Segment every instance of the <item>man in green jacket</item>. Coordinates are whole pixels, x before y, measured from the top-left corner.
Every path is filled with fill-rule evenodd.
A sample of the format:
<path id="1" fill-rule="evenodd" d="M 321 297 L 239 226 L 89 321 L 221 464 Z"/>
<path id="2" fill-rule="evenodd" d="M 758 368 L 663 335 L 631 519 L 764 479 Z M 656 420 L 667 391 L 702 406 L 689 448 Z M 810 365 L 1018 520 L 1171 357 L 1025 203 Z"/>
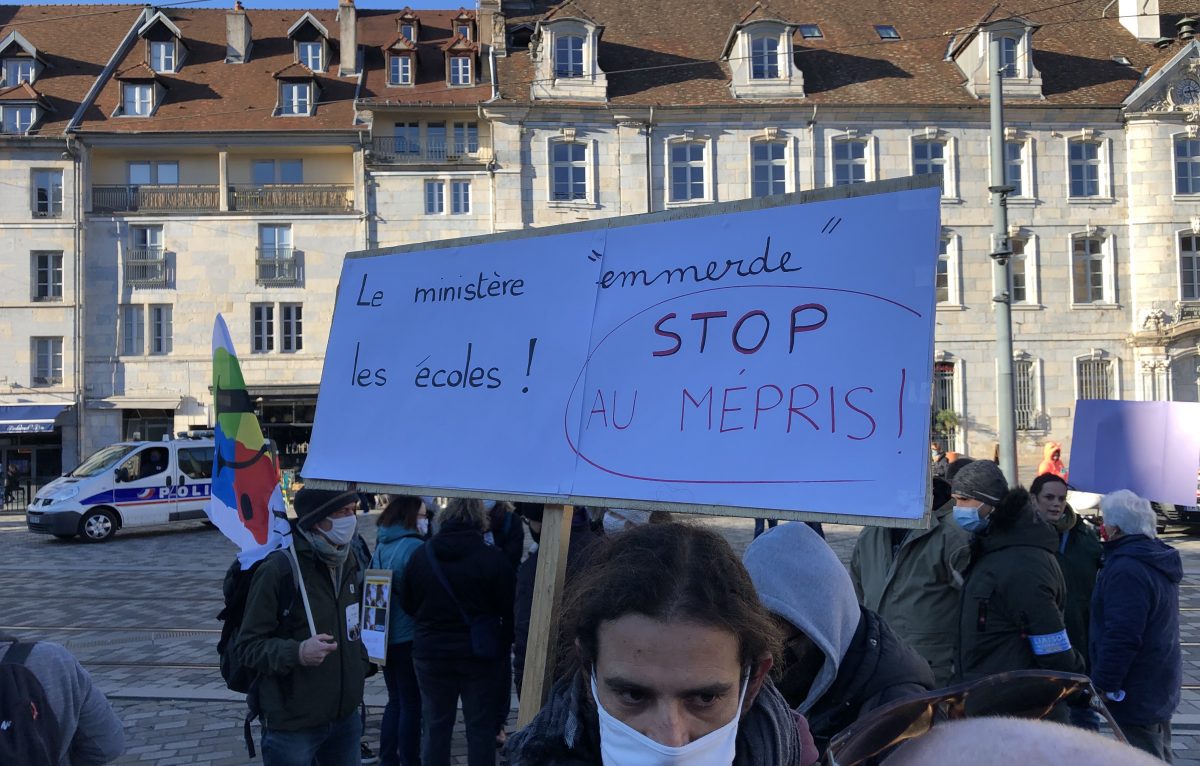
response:
<path id="1" fill-rule="evenodd" d="M 953 521 L 949 482 L 940 478 L 933 478 L 933 512 L 930 528 L 909 530 L 866 526 L 858 536 L 851 560 L 850 572 L 859 601 L 868 609 L 878 613 L 894 631 L 929 663 L 938 688 L 953 682 L 960 602 L 963 576 L 970 559 L 970 535 Z"/>
<path id="2" fill-rule="evenodd" d="M 252 580 L 237 647 L 242 663 L 259 674 L 258 697 L 263 727 L 262 746 L 263 766 L 359 766 L 362 725 L 359 713 L 368 661 L 361 639 L 359 611 L 363 574 L 350 546 L 356 533 L 358 498 L 354 493 L 307 489 L 299 490 L 294 501 L 297 517 L 292 551 L 273 552 L 258 568 Z M 302 593 L 306 593 L 315 635 L 310 630 Z M 302 583 L 296 583 L 290 556 L 295 555 Z"/>
<path id="3" fill-rule="evenodd" d="M 966 681 L 1001 672 L 1037 668 L 1078 673 L 1084 670 L 1083 658 L 1072 646 L 1065 627 L 1063 609 L 1066 588 L 1056 556 L 1058 539 L 1053 529 L 1037 516 L 1028 493 L 1023 488 L 1009 491 L 1004 476 L 991 461 L 975 461 L 956 474 L 952 484 L 955 521 L 974 534 L 971 565 L 966 574 L 959 627 L 960 649 L 959 676 Z"/>

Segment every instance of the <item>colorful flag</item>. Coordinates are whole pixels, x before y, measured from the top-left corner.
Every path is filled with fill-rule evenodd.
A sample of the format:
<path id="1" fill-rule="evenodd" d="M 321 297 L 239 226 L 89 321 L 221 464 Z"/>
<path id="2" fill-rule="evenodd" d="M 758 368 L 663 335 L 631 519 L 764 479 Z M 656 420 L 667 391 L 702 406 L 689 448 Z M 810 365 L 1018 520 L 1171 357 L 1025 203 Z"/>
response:
<path id="1" fill-rule="evenodd" d="M 217 314 L 213 334 L 213 395 L 216 409 L 215 450 L 211 499 L 206 507 L 208 518 L 241 549 L 238 558 L 244 570 L 273 551 L 290 545 L 291 534 L 284 503 L 276 454 L 264 438 L 243 378 L 230 335 L 222 316 Z"/>

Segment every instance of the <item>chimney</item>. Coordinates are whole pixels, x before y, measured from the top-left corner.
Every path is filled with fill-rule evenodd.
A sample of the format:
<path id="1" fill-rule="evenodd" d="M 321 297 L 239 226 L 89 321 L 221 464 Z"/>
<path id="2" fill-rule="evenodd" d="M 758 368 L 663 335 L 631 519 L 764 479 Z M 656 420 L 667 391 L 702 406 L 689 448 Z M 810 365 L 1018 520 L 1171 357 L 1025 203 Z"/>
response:
<path id="1" fill-rule="evenodd" d="M 249 58 L 252 41 L 252 27 L 240 0 L 236 1 L 233 10 L 227 14 L 226 22 L 227 34 L 227 46 L 225 63 L 238 64 L 245 63 Z"/>
<path id="2" fill-rule="evenodd" d="M 490 45 L 497 56 L 507 56 L 505 23 L 500 0 L 479 0 L 478 7 L 479 11 L 477 21 L 480 42 L 485 45 Z"/>
<path id="3" fill-rule="evenodd" d="M 340 0 L 338 10 L 338 19 L 340 23 L 340 67 L 339 76 L 345 77 L 357 75 L 357 22 L 356 9 L 353 0 Z"/>
<path id="4" fill-rule="evenodd" d="M 1157 41 L 1161 36 L 1158 0 L 1119 0 L 1118 13 L 1122 25 L 1140 41 Z"/>

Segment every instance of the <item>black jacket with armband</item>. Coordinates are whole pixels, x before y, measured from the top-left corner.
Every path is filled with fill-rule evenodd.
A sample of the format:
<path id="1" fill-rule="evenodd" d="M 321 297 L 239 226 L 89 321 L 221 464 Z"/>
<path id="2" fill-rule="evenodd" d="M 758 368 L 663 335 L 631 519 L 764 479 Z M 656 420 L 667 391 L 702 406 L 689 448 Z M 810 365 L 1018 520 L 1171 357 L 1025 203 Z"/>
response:
<path id="1" fill-rule="evenodd" d="M 1077 673 L 1084 672 L 1084 660 L 1068 639 L 1064 618 L 1065 581 L 1056 557 L 1057 536 L 1054 530 L 1036 515 L 1027 492 L 1018 488 L 1008 493 L 989 517 L 987 526 L 974 538 L 972 558 L 963 589 L 959 628 L 960 639 L 958 676 L 966 681 L 1001 672 L 1026 669 L 1043 669 Z"/>

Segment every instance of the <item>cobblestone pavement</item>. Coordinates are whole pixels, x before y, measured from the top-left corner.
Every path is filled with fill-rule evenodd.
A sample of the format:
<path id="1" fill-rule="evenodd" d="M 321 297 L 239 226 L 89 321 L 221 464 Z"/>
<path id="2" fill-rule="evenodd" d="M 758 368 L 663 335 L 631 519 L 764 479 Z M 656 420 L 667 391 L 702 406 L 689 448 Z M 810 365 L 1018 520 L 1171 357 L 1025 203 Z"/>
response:
<path id="1" fill-rule="evenodd" d="M 91 545 L 76 541 L 65 542 L 27 532 L 22 516 L 0 513 L 0 631 L 59 642 L 72 650 L 112 701 L 126 728 L 128 751 L 117 764 L 204 764 L 212 766 L 259 763 L 248 759 L 242 741 L 243 701 L 225 688 L 217 669 L 215 647 L 220 625 L 214 617 L 221 607 L 220 582 L 235 550 L 217 531 L 199 523 L 119 533 L 109 544 Z M 1163 537 L 1182 551 L 1186 572 L 1181 596 L 1182 630 L 1185 660 L 1183 701 L 1175 718 L 1176 764 L 1200 766 L 1200 540 L 1173 531 Z M 387 695 L 380 675 L 368 680 L 367 692 L 369 741 L 377 743 L 378 719 Z M 753 522 L 740 519 L 705 519 L 741 551 L 751 538 Z M 848 558 L 857 527 L 826 525 L 830 543 L 844 560 Z M 465 743 L 459 728 L 453 752 L 454 764 L 466 764 Z M 363 534 L 373 544 L 374 518 L 363 519 Z"/>

